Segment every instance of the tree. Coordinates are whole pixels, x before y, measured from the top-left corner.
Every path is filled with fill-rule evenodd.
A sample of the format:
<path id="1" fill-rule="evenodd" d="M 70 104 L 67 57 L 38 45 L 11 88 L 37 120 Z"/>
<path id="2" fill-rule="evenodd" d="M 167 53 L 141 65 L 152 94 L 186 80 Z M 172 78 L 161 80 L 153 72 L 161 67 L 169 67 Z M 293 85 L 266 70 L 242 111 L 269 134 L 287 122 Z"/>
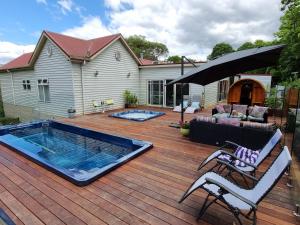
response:
<path id="1" fill-rule="evenodd" d="M 242 44 L 237 50 L 237 51 L 244 50 L 248 49 L 255 48 L 255 45 L 251 42 L 246 42 Z"/>
<path id="2" fill-rule="evenodd" d="M 177 55 L 173 55 L 175 56 L 169 56 L 167 60 L 168 61 L 175 63 L 180 63 L 181 61 L 181 57 Z"/>
<path id="3" fill-rule="evenodd" d="M 282 11 L 284 11 L 284 15 L 281 18 L 281 24 L 279 30 L 276 34 L 280 42 L 286 44 L 286 46 L 281 55 L 279 62 L 280 66 L 275 72 L 276 75 L 279 76 L 281 81 L 288 80 L 294 77 L 293 72 L 297 72 L 300 73 L 300 0 L 282 0 Z M 298 74 L 299 79 L 300 74 Z"/>
<path id="4" fill-rule="evenodd" d="M 139 35 L 132 35 L 134 36 L 129 36 L 126 40 L 128 44 L 135 54 L 136 54 L 139 58 L 142 52 L 145 59 L 153 60 L 157 60 L 159 56 L 164 56 L 168 54 L 168 49 L 166 45 L 162 43 L 157 42 L 153 42 L 146 40 L 147 39 L 143 36 Z"/>
<path id="5" fill-rule="evenodd" d="M 233 47 L 229 44 L 224 42 L 220 43 L 219 43 L 214 46 L 212 52 L 207 58 L 210 60 L 216 59 L 218 57 L 225 54 L 229 53 L 234 52 L 234 51 Z"/>

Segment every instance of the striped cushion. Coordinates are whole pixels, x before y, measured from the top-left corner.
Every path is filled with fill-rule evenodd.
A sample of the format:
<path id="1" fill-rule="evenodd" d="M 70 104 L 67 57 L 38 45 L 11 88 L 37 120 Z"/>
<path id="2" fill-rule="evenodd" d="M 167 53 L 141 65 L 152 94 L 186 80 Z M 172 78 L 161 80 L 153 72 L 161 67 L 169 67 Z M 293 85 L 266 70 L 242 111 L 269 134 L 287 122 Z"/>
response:
<path id="1" fill-rule="evenodd" d="M 274 129 L 275 124 L 273 123 L 260 123 L 256 122 L 244 121 L 243 123 L 242 121 L 243 127 L 245 127 L 258 128 L 273 131 L 271 130 L 275 130 Z"/>
<path id="2" fill-rule="evenodd" d="M 240 119 L 238 118 L 218 118 L 218 119 L 217 123 L 220 124 L 225 124 L 227 125 L 238 126 L 239 128 L 240 124 Z"/>
<path id="3" fill-rule="evenodd" d="M 234 155 L 246 162 L 254 165 L 257 160 L 259 155 L 259 151 L 257 150 L 253 150 L 245 148 L 246 147 L 239 146 L 235 151 Z M 242 167 L 246 167 L 247 165 L 243 162 L 239 160 L 232 160 L 232 158 L 231 156 L 226 154 L 223 154 L 217 157 L 220 159 L 229 162 L 235 165 L 236 166 Z"/>
<path id="4" fill-rule="evenodd" d="M 196 117 L 197 122 L 198 121 L 202 121 L 207 122 L 216 123 L 216 118 L 208 116 L 204 116 L 200 115 Z"/>

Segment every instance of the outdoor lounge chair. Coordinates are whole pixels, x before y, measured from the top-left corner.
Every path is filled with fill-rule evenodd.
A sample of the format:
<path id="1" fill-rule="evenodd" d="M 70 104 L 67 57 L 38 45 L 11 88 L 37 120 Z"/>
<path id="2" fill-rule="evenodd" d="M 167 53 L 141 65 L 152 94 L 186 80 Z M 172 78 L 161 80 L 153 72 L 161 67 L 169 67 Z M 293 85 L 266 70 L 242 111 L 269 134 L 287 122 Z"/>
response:
<path id="1" fill-rule="evenodd" d="M 199 166 L 198 169 L 199 170 L 209 163 L 215 159 L 216 159 L 216 163 L 210 170 L 211 172 L 214 168 L 218 167 L 218 171 L 222 171 L 222 169 L 226 168 L 230 170 L 234 170 L 237 169 L 240 171 L 249 173 L 255 176 L 255 172 L 257 168 L 272 151 L 275 147 L 280 141 L 282 136 L 280 129 L 277 129 L 277 130 L 272 137 L 263 148 L 260 152 L 258 157 L 255 163 L 253 164 L 246 162 L 238 157 L 232 153 L 229 152 L 221 149 L 231 145 L 236 148 L 240 146 L 239 145 L 235 143 L 226 140 L 226 144 L 206 158 Z M 237 166 L 233 163 L 229 162 L 228 161 L 219 159 L 220 155 L 229 155 L 232 159 L 232 161 L 238 160 L 245 163 L 246 165 L 245 167 Z"/>
<path id="2" fill-rule="evenodd" d="M 255 186 L 251 189 L 244 189 L 232 183 L 220 175 L 213 172 L 207 172 L 197 179 L 188 189 L 183 195 L 179 202 L 180 203 L 184 200 L 196 190 L 200 188 L 208 192 L 208 194 L 199 213 L 198 220 L 202 217 L 207 209 L 214 203 L 216 203 L 233 213 L 233 214 L 240 224 L 242 224 L 239 216 L 241 215 L 250 220 L 256 225 L 256 213 L 257 207 L 260 202 L 271 190 L 277 183 L 291 163 L 291 157 L 288 148 L 285 146 L 281 153 L 277 157 L 272 164 L 260 179 L 258 180 L 254 177 L 248 175 L 249 178 L 256 182 Z M 215 198 L 212 201 L 208 203 L 209 197 L 211 196 Z"/>
<path id="3" fill-rule="evenodd" d="M 100 111 L 99 110 L 103 112 L 104 112 L 104 102 L 100 102 L 93 100 L 92 103 L 95 113 L 96 112 Z"/>
<path id="4" fill-rule="evenodd" d="M 173 112 L 181 112 L 181 104 L 179 105 L 174 107 Z M 186 109 L 188 106 L 188 100 L 184 100 L 183 103 L 183 109 Z"/>
<path id="5" fill-rule="evenodd" d="M 194 113 L 200 110 L 200 102 L 192 102 L 190 106 L 186 108 L 185 112 L 183 113 Z"/>

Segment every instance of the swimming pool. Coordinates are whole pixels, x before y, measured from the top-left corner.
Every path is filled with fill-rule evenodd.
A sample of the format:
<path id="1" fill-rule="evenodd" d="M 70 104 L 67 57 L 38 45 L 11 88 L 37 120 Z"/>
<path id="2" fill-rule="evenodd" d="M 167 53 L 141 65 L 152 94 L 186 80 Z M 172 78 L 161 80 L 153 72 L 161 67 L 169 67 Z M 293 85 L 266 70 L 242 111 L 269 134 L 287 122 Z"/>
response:
<path id="1" fill-rule="evenodd" d="M 83 186 L 88 184 L 131 159 L 151 148 L 152 144 L 148 142 L 111 135 L 90 130 L 54 121 L 42 121 L 11 126 L 5 126 L 0 128 L 0 143 L 5 145 L 28 158 L 52 171 L 79 186 Z"/>
<path id="2" fill-rule="evenodd" d="M 125 119 L 142 122 L 143 121 L 145 121 L 154 118 L 164 115 L 166 114 L 162 112 L 161 112 L 145 110 L 129 110 L 127 111 L 119 112 L 111 114 L 110 116 L 113 117 L 118 118 Z"/>

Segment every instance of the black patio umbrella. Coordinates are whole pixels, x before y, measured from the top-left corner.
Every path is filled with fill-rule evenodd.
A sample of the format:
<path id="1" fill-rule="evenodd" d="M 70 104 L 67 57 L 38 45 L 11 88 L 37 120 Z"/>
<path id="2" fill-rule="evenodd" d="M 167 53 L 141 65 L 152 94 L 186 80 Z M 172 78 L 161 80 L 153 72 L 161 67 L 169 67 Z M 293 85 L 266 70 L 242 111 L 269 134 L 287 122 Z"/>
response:
<path id="1" fill-rule="evenodd" d="M 178 78 L 167 84 L 168 85 L 179 83 L 193 83 L 201 85 L 206 85 L 213 82 L 241 73 L 252 70 L 266 67 L 276 65 L 280 56 L 281 52 L 285 45 L 275 45 L 264 47 L 254 48 L 246 50 L 238 51 L 224 55 L 216 59 L 209 61 L 195 69 L 188 72 Z"/>
<path id="2" fill-rule="evenodd" d="M 221 56 L 202 65 L 186 73 L 178 78 L 167 84 L 168 85 L 179 83 L 183 84 L 186 83 L 193 83 L 201 85 L 206 85 L 213 82 L 241 73 L 252 70 L 276 65 L 280 56 L 281 52 L 285 45 L 272 45 L 274 46 L 261 47 L 238 51 Z M 182 108 L 181 113 L 181 121 L 184 122 L 183 109 L 183 98 L 181 95 L 181 104 Z M 182 65 L 183 68 L 183 62 Z"/>

